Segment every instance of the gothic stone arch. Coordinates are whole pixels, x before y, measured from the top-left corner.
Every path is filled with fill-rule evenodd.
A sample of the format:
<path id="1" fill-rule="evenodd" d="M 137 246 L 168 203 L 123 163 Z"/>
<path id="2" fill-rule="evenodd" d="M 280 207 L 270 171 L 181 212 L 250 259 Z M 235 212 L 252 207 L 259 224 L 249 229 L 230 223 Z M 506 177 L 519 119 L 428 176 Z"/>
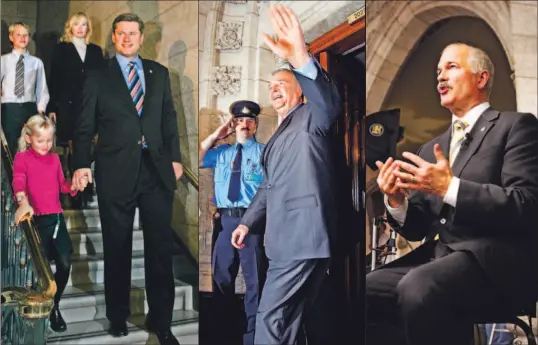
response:
<path id="1" fill-rule="evenodd" d="M 443 19 L 458 16 L 470 16 L 480 18 L 488 24 L 497 36 L 504 49 L 512 71 L 514 70 L 514 61 L 509 42 L 511 34 L 509 26 L 501 24 L 510 22 L 510 15 L 508 4 L 504 1 L 401 1 L 396 2 L 384 1 L 368 2 L 367 11 L 368 15 L 367 36 L 367 73 L 366 82 L 367 104 L 366 114 L 379 111 L 388 92 L 392 81 L 423 34 L 431 25 Z"/>

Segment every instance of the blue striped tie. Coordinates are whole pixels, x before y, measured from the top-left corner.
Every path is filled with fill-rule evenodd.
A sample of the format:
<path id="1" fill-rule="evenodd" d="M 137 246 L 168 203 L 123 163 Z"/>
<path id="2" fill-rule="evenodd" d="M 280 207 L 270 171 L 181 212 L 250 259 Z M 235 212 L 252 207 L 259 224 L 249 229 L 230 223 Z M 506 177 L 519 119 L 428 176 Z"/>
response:
<path id="1" fill-rule="evenodd" d="M 135 105 L 138 115 L 141 116 L 143 108 L 144 94 L 141 81 L 135 67 L 135 65 L 133 62 L 129 62 L 129 72 L 128 81 L 129 91 Z"/>
<path id="2" fill-rule="evenodd" d="M 144 94 L 141 81 L 139 76 L 136 70 L 134 62 L 129 62 L 128 86 L 130 94 L 134 104 L 139 117 L 143 116 L 142 115 L 143 108 Z M 148 149 L 147 143 L 144 136 L 142 136 L 141 144 L 143 149 Z"/>

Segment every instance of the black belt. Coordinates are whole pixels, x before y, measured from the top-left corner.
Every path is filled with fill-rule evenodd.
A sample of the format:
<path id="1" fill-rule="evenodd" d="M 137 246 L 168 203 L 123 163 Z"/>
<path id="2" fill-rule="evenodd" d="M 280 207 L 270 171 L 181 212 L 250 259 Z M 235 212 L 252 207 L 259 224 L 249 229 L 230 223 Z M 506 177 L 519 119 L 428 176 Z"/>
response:
<path id="1" fill-rule="evenodd" d="M 218 208 L 218 212 L 222 215 L 225 215 L 233 217 L 242 217 L 246 211 L 248 209 L 246 208 Z"/>

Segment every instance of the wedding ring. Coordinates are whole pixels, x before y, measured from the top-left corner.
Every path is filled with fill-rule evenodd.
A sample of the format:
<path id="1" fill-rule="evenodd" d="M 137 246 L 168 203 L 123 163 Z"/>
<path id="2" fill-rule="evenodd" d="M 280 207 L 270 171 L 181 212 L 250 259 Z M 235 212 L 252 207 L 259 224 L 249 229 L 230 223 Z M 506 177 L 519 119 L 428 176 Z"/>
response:
<path id="1" fill-rule="evenodd" d="M 417 182 L 416 181 L 415 176 L 412 176 L 411 181 L 413 184 Z"/>

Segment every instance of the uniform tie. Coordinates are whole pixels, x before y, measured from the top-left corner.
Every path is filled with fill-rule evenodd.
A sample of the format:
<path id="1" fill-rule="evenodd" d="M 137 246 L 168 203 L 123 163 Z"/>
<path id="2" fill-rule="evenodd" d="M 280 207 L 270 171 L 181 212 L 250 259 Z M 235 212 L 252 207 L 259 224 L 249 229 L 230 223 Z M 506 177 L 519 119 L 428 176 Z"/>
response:
<path id="1" fill-rule="evenodd" d="M 241 179 L 241 174 L 242 152 L 242 144 L 238 143 L 237 146 L 237 152 L 234 160 L 233 161 L 232 171 L 228 194 L 228 199 L 233 202 L 238 201 L 239 199 Z"/>

